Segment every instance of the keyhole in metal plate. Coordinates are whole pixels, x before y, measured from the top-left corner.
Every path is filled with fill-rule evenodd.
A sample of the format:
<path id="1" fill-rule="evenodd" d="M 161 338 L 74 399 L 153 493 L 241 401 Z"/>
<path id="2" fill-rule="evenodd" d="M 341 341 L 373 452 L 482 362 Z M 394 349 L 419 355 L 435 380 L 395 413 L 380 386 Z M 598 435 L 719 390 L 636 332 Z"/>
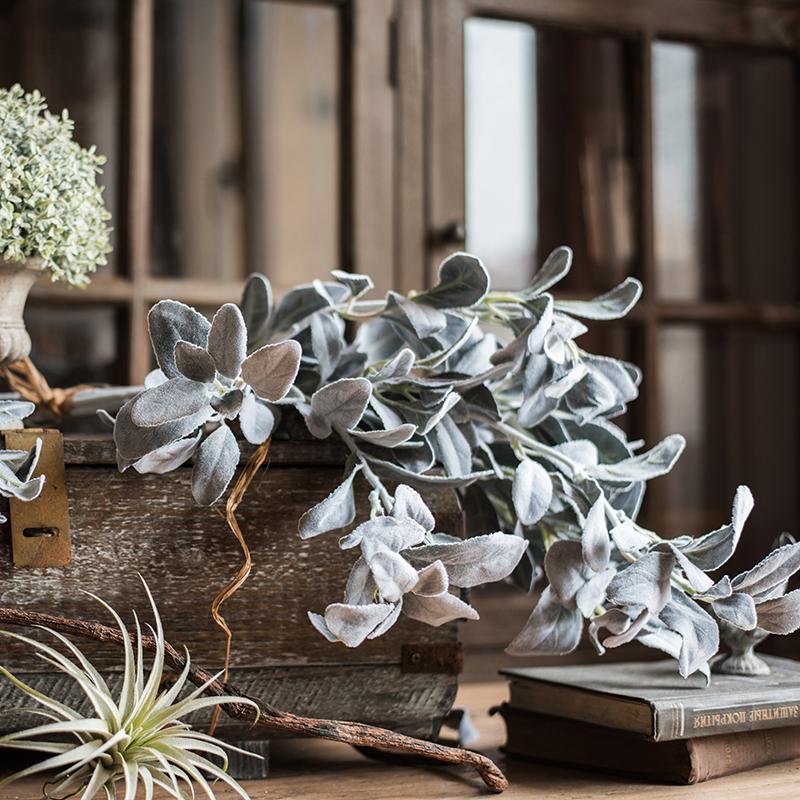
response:
<path id="1" fill-rule="evenodd" d="M 57 537 L 59 533 L 59 529 L 55 527 L 38 527 L 34 528 L 25 528 L 22 532 L 23 536 L 27 538 L 41 538 L 45 537 L 50 538 Z"/>

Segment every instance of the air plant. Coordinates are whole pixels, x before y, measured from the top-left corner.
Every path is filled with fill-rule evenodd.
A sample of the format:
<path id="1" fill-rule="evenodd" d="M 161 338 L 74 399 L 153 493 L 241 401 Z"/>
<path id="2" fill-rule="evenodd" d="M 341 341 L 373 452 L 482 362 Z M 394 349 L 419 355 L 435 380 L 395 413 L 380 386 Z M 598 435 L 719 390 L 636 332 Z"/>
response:
<path id="1" fill-rule="evenodd" d="M 683 436 L 671 435 L 644 452 L 613 422 L 637 396 L 642 373 L 634 364 L 586 352 L 577 341 L 588 330 L 582 321 L 624 318 L 641 296 L 642 286 L 634 277 L 590 301 L 558 301 L 550 291 L 571 269 L 572 251 L 559 247 L 521 291 L 491 291 L 488 272 L 477 257 L 458 252 L 441 263 L 437 285 L 423 292 L 365 299 L 373 284 L 368 276 L 333 271 L 334 281 L 298 285 L 274 305 L 268 280 L 257 274 L 248 279 L 241 305 L 251 359 L 265 348 L 294 343 L 302 353 L 294 385 L 278 400 L 256 393 L 273 418 L 293 407 L 314 439 L 339 438 L 350 453 L 339 485 L 298 520 L 303 539 L 350 527 L 356 519 L 354 483 L 367 482 L 370 519 L 339 541 L 358 553 L 343 599 L 309 618 L 322 635 L 351 646 L 386 632 L 402 612 L 436 626 L 454 618 L 476 618 L 474 610 L 449 593 L 450 589 L 511 577 L 527 592 L 540 582 L 539 599 L 525 627 L 508 648 L 514 654 L 565 654 L 577 647 L 586 628 L 599 653 L 634 639 L 677 658 L 680 674 L 709 673 L 709 661 L 719 649 L 719 624 L 785 634 L 800 627 L 800 591 L 783 594 L 786 580 L 800 568 L 800 543 L 780 547 L 753 569 L 735 577 L 711 578 L 733 555 L 754 502 L 749 488 L 737 488 L 730 523 L 704 536 L 666 539 L 637 522 L 647 481 L 670 472 L 685 447 Z M 151 469 L 148 458 L 202 436 L 221 422 L 191 394 L 168 390 L 151 416 L 120 413 L 114 430 L 120 456 L 138 459 L 137 470 Z M 153 346 L 165 375 L 181 351 L 213 346 L 210 332 L 190 325 L 192 311 L 183 306 L 178 319 L 150 329 Z M 466 513 L 469 540 L 461 543 L 436 532 L 427 505 L 413 489 L 455 489 Z M 141 423 L 163 420 L 162 413 L 172 420 L 156 435 Z M 150 388 L 129 406 L 133 409 L 157 399 Z M 354 338 L 346 337 L 346 321 L 357 327 Z"/>
<path id="2" fill-rule="evenodd" d="M 161 620 L 151 593 L 145 583 L 156 627 L 148 626 L 155 640 L 155 655 L 147 674 L 139 620 L 135 618 L 135 651 L 129 631 L 115 610 L 101 599 L 91 594 L 113 617 L 124 638 L 124 668 L 121 689 L 116 696 L 90 661 L 66 636 L 44 627 L 67 651 L 69 656 L 39 641 L 15 633 L 0 631 L 3 635 L 34 647 L 39 658 L 76 683 L 92 710 L 89 716 L 32 688 L 2 666 L 0 672 L 39 706 L 25 711 L 46 718 L 45 724 L 0 737 L 0 748 L 44 753 L 49 757 L 0 781 L 0 787 L 27 776 L 49 772 L 56 772 L 43 789 L 47 798 L 63 798 L 81 793 L 81 800 L 89 800 L 102 790 L 108 800 L 114 800 L 118 783 L 124 788 L 124 800 L 134 800 L 138 789 L 143 788 L 145 800 L 152 800 L 156 786 L 178 800 L 185 800 L 184 787 L 194 797 L 196 784 L 210 800 L 216 798 L 208 779 L 221 781 L 246 800 L 249 795 L 227 772 L 226 749 L 246 753 L 209 735 L 195 731 L 182 718 L 200 710 L 233 702 L 258 707 L 245 698 L 224 696 L 202 697 L 209 683 L 185 692 L 191 663 L 187 652 L 183 671 L 169 688 L 164 688 L 165 641 Z M 221 759 L 220 766 L 210 759 Z"/>

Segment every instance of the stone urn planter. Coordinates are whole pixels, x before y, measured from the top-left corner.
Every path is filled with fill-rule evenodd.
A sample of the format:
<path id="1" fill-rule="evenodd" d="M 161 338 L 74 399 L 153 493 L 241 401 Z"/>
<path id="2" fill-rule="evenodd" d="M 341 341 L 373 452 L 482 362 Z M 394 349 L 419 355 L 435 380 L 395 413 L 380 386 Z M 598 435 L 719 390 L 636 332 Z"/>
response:
<path id="1" fill-rule="evenodd" d="M 23 319 L 23 312 L 30 289 L 43 271 L 43 261 L 39 258 L 32 258 L 22 262 L 11 262 L 0 259 L 0 367 L 29 356 L 31 344 Z"/>

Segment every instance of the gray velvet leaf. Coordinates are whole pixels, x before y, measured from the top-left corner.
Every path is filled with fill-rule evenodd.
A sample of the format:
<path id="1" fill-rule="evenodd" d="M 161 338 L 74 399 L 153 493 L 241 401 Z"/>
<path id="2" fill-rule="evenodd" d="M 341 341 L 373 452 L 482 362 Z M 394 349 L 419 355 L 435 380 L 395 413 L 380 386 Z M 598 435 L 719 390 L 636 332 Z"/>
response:
<path id="1" fill-rule="evenodd" d="M 269 401 L 277 401 L 285 396 L 293 384 L 298 372 L 302 350 L 298 342 L 291 340 L 264 345 L 245 359 L 241 366 L 241 375 L 244 381 L 251 386 L 258 396 Z"/>
<path id="2" fill-rule="evenodd" d="M 182 303 L 171 300 L 164 300 L 153 306 L 148 315 L 148 326 L 150 337 L 157 363 L 167 378 L 175 378 L 179 375 L 174 356 L 175 346 L 178 341 L 185 341 L 201 347 L 207 347 L 210 324 L 206 318 L 194 309 Z"/>
<path id="3" fill-rule="evenodd" d="M 228 420 L 234 419 L 238 415 L 243 404 L 244 396 L 243 392 L 239 389 L 234 389 L 227 392 L 221 397 L 214 395 L 211 399 L 211 406 L 219 415 Z"/>
<path id="4" fill-rule="evenodd" d="M 239 414 L 239 423 L 242 434 L 249 443 L 256 445 L 263 444 L 272 433 L 275 423 L 275 418 L 271 410 L 256 398 L 254 394 L 248 392 L 244 396 Z"/>
<path id="5" fill-rule="evenodd" d="M 318 313 L 311 317 L 311 323 L 310 327 L 312 350 L 318 362 L 321 381 L 324 382 L 328 380 L 335 370 L 341 357 L 345 344 L 343 336 L 344 325 L 341 319 L 332 317 L 324 313 Z"/>
<path id="6" fill-rule="evenodd" d="M 223 424 L 206 438 L 198 448 L 192 475 L 192 493 L 196 502 L 201 505 L 211 505 L 223 495 L 235 473 L 239 461 L 240 453 L 235 437 L 228 427 Z"/>
<path id="7" fill-rule="evenodd" d="M 2 400 L 0 403 L 0 429 L 7 427 L 24 419 L 34 413 L 36 406 L 32 403 L 27 401 L 9 400 Z"/>
<path id="8" fill-rule="evenodd" d="M 472 451 L 469 443 L 450 415 L 445 415 L 433 430 L 432 442 L 437 459 L 442 465 L 446 474 L 452 477 L 461 477 L 470 473 L 472 465 Z"/>
<path id="9" fill-rule="evenodd" d="M 152 370 L 145 376 L 143 384 L 145 389 L 152 388 L 161 384 L 165 383 L 168 379 L 161 369 L 157 368 Z"/>
<path id="10" fill-rule="evenodd" d="M 574 609 L 576 605 L 576 598 L 578 591 L 585 583 L 584 564 L 582 554 L 582 548 L 580 542 L 569 540 L 556 540 L 547 550 L 544 560 L 544 569 L 548 579 L 553 599 L 569 609 Z"/>
<path id="11" fill-rule="evenodd" d="M 315 392 L 311 399 L 311 412 L 306 418 L 306 424 L 311 434 L 317 438 L 326 438 L 332 432 L 332 425 L 338 425 L 347 430 L 356 426 L 362 417 L 370 398 L 372 387 L 370 382 L 363 378 L 345 378 L 324 386 Z"/>
<path id="12" fill-rule="evenodd" d="M 669 603 L 660 611 L 659 616 L 664 624 L 683 638 L 678 660 L 680 674 L 685 678 L 702 668 L 719 649 L 719 633 L 718 626 L 714 619 L 695 602 L 678 590 L 673 589 Z"/>
<path id="13" fill-rule="evenodd" d="M 741 593 L 735 593 L 727 597 L 714 601 L 711 606 L 717 617 L 743 630 L 751 630 L 755 628 L 757 623 L 757 614 L 755 602 L 751 596 Z"/>
<path id="14" fill-rule="evenodd" d="M 355 477 L 361 469 L 361 465 L 357 465 L 337 487 L 323 500 L 304 513 L 299 520 L 299 534 L 302 539 L 308 539 L 323 533 L 350 525 L 355 518 L 356 512 L 352 485 Z"/>
<path id="15" fill-rule="evenodd" d="M 671 553 L 676 559 L 680 568 L 682 569 L 689 583 L 694 590 L 701 593 L 708 591 L 712 586 L 714 582 L 705 572 L 701 570 L 683 554 L 683 552 L 672 542 L 665 540 L 652 549 L 655 551 Z"/>
<path id="16" fill-rule="evenodd" d="M 20 480 L 8 467 L 5 463 L 0 462 L 0 496 L 8 498 L 12 497 L 25 502 L 29 502 L 37 498 L 40 494 L 43 488 L 45 481 L 45 476 L 43 475 L 27 480 Z"/>
<path id="17" fill-rule="evenodd" d="M 247 351 L 247 331 L 241 311 L 235 304 L 228 303 L 221 306 L 212 319 L 211 327 L 209 332 L 207 349 L 213 360 L 217 370 L 220 374 L 230 379 L 234 379 L 238 376 Z"/>
<path id="18" fill-rule="evenodd" d="M 599 462 L 599 453 L 597 448 L 592 441 L 584 439 L 577 439 L 579 440 L 569 441 L 555 445 L 555 449 L 572 459 L 585 466 L 596 466 Z"/>
<path id="19" fill-rule="evenodd" d="M 304 284 L 295 287 L 288 291 L 278 303 L 269 320 L 267 330 L 271 332 L 287 331 L 321 309 L 329 307 L 331 303 L 331 296 L 324 291 L 328 284 Z M 343 287 L 339 286 L 341 290 L 347 292 Z M 321 288 L 324 293 L 319 292 Z"/>
<path id="20" fill-rule="evenodd" d="M 421 526 L 425 532 L 429 532 L 433 530 L 435 523 L 433 515 L 417 491 L 405 484 L 399 484 L 395 491 L 391 516 L 400 519 L 411 519 Z"/>
<path id="21" fill-rule="evenodd" d="M 600 464 L 596 466 L 587 468 L 587 473 L 598 480 L 613 483 L 647 480 L 663 475 L 670 471 L 681 454 L 685 446 L 685 440 L 683 436 L 674 434 L 667 437 L 649 451 L 613 464 Z"/>
<path id="22" fill-rule="evenodd" d="M 211 383 L 214 379 L 216 370 L 214 361 L 205 348 L 183 341 L 178 341 L 175 346 L 174 358 L 177 369 L 181 375 L 193 381 L 204 383 Z"/>
<path id="23" fill-rule="evenodd" d="M 340 540 L 340 548 L 349 549 L 360 545 L 366 557 L 371 550 L 380 547 L 385 547 L 395 552 L 399 552 L 420 543 L 425 539 L 426 530 L 412 519 L 406 518 L 398 519 L 393 517 L 381 516 L 369 520 L 356 527 L 352 532 Z"/>
<path id="24" fill-rule="evenodd" d="M 417 431 L 416 425 L 408 423 L 403 423 L 397 427 L 389 430 L 380 430 L 368 431 L 352 430 L 351 434 L 355 437 L 371 444 L 377 445 L 382 447 L 393 448 L 408 441 Z"/>
<path id="25" fill-rule="evenodd" d="M 515 472 L 512 487 L 512 494 L 513 504 L 520 522 L 524 525 L 533 525 L 543 517 L 549 508 L 552 500 L 553 492 L 552 481 L 547 472 L 538 462 L 529 459 L 525 459 L 519 463 Z"/>
<path id="26" fill-rule="evenodd" d="M 206 385 L 183 377 L 177 377 L 155 387 L 144 391 L 131 401 L 130 413 L 132 424 L 142 427 L 154 427 L 177 421 L 195 415 L 209 405 L 209 395 Z"/>
<path id="27" fill-rule="evenodd" d="M 329 642 L 334 643 L 339 641 L 335 634 L 332 633 L 328 627 L 323 615 L 308 611 L 307 614 L 308 618 L 317 631 L 323 635 Z"/>
<path id="28" fill-rule="evenodd" d="M 396 296 L 391 292 L 389 296 L 394 298 L 394 303 L 406 317 L 417 335 L 421 339 L 425 339 L 444 329 L 447 323 L 447 319 L 444 313 L 435 307 Z"/>
<path id="29" fill-rule="evenodd" d="M 795 632 L 800 626 L 800 590 L 795 590 L 783 596 L 767 600 L 758 604 L 756 610 L 758 627 L 771 633 L 784 635 Z"/>
<path id="30" fill-rule="evenodd" d="M 438 284 L 434 288 L 415 296 L 415 301 L 440 309 L 465 308 L 474 305 L 484 298 L 489 289 L 489 274 L 479 259 L 467 253 L 459 252 L 448 257 L 440 265 L 438 275 Z"/>
<path id="31" fill-rule="evenodd" d="M 704 571 L 714 570 L 726 563 L 736 549 L 744 525 L 754 505 L 752 494 L 749 488 L 745 486 L 739 486 L 734 497 L 732 515 L 730 524 L 724 526 L 710 533 L 692 540 L 689 544 L 680 548 L 690 560 Z"/>
<path id="32" fill-rule="evenodd" d="M 736 576 L 732 581 L 732 587 L 735 592 L 743 592 L 755 597 L 762 596 L 779 587 L 800 569 L 800 543 L 792 543 L 774 550 L 753 568 Z"/>
<path id="33" fill-rule="evenodd" d="M 589 635 L 598 653 L 602 655 L 606 648 L 616 648 L 633 640 L 648 620 L 650 615 L 646 608 L 633 619 L 621 609 L 611 608 L 596 618 L 589 624 Z M 598 634 L 601 629 L 606 629 L 612 634 L 600 642 Z"/>
<path id="34" fill-rule="evenodd" d="M 476 481 L 493 476 L 494 472 L 490 470 L 483 470 L 460 477 L 453 477 L 433 474 L 417 473 L 392 462 L 374 457 L 367 453 L 363 453 L 369 462 L 384 469 L 405 482 L 413 486 L 436 488 L 456 488 L 468 486 Z"/>
<path id="35" fill-rule="evenodd" d="M 555 306 L 558 310 L 584 318 L 595 320 L 612 320 L 621 318 L 628 314 L 640 297 L 642 292 L 642 285 L 636 278 L 628 277 L 614 289 L 591 300 L 585 301 L 557 301 Z"/>
<path id="36" fill-rule="evenodd" d="M 700 594 L 695 596 L 695 599 L 711 602 L 722 599 L 729 598 L 733 592 L 730 578 L 724 575 L 719 581 L 715 583 L 707 590 Z"/>
<path id="37" fill-rule="evenodd" d="M 374 375 L 370 379 L 373 383 L 377 383 L 388 380 L 394 380 L 406 377 L 410 372 L 413 366 L 416 357 L 413 351 L 408 348 L 403 348 Z"/>
<path id="38" fill-rule="evenodd" d="M 447 543 L 423 545 L 404 552 L 406 558 L 413 563 L 421 565 L 428 565 L 438 560 L 442 562 L 447 572 L 450 584 L 462 588 L 467 588 L 500 580 L 508 576 L 516 567 L 528 545 L 526 540 L 517 536 L 500 532 L 473 537 L 454 543 Z"/>
<path id="39" fill-rule="evenodd" d="M 546 587 L 524 627 L 505 650 L 511 655 L 562 655 L 572 652 L 579 644 L 583 628 L 583 622 L 580 612 L 576 609 L 571 610 L 563 607 L 552 595 L 550 587 Z"/>
<path id="40" fill-rule="evenodd" d="M 364 605 L 349 605 L 341 603 L 336 603 L 328 606 L 325 611 L 324 620 L 328 629 L 337 640 L 352 648 L 361 644 L 373 630 L 393 612 L 393 605 L 385 603 L 376 603 Z"/>
<path id="41" fill-rule="evenodd" d="M 568 247 L 562 246 L 552 251 L 547 258 L 542 266 L 535 274 L 530 284 L 521 293 L 524 297 L 532 298 L 536 297 L 560 281 L 569 272 L 572 261 L 572 250 Z"/>
<path id="42" fill-rule="evenodd" d="M 644 606 L 652 613 L 658 613 L 670 599 L 670 580 L 675 561 L 674 555 L 667 553 L 652 552 L 641 556 L 638 560 L 619 571 L 609 585 L 607 592 L 610 600 L 618 605 L 629 606 Z"/>
<path id="43" fill-rule="evenodd" d="M 602 572 L 609 564 L 611 549 L 611 543 L 606 522 L 605 505 L 604 499 L 600 497 L 592 506 L 586 518 L 581 540 L 583 556 L 585 563 L 596 572 Z"/>
<path id="44" fill-rule="evenodd" d="M 546 301 L 543 309 L 535 325 L 531 328 L 526 341 L 527 352 L 533 355 L 538 355 L 543 353 L 545 339 L 552 325 L 553 319 L 554 302 L 552 296 L 546 295 Z"/>
<path id="45" fill-rule="evenodd" d="M 421 596 L 431 596 L 440 594 L 447 591 L 449 587 L 449 579 L 445 568 L 441 561 L 436 561 L 418 571 L 418 579 L 412 590 L 414 594 Z"/>
<path id="46" fill-rule="evenodd" d="M 241 303 L 241 310 L 250 343 L 257 341 L 267 324 L 272 308 L 272 290 L 270 282 L 264 275 L 256 273 L 249 276 L 244 288 Z"/>
<path id="47" fill-rule="evenodd" d="M 392 610 L 383 621 L 378 624 L 372 632 L 368 634 L 367 639 L 370 640 L 377 638 L 387 632 L 398 620 L 403 607 L 403 601 L 401 597 L 401 600 L 395 603 Z"/>
<path id="48" fill-rule="evenodd" d="M 404 597 L 403 604 L 403 613 L 412 619 L 423 622 L 434 627 L 438 627 L 449 622 L 459 619 L 478 620 L 479 616 L 477 611 L 454 595 L 447 592 L 438 595 L 428 596 L 409 594 Z"/>
<path id="49" fill-rule="evenodd" d="M 336 280 L 346 286 L 350 290 L 351 294 L 354 299 L 359 297 L 371 290 L 374 286 L 372 279 L 367 275 L 350 273 L 342 270 L 334 270 L 330 273 Z"/>
<path id="50" fill-rule="evenodd" d="M 15 477 L 18 481 L 25 482 L 29 481 L 32 477 L 38 463 L 41 454 L 42 446 L 42 440 L 37 438 L 33 446 L 28 451 L 4 451 L 0 450 L 0 463 L 7 469 L 11 476 Z"/>
<path id="51" fill-rule="evenodd" d="M 345 604 L 354 605 L 365 605 L 371 603 L 374 595 L 375 585 L 370 568 L 363 556 L 360 556 L 353 565 L 349 574 L 344 594 L 344 600 Z"/>
<path id="52" fill-rule="evenodd" d="M 625 520 L 610 530 L 610 535 L 615 545 L 623 556 L 637 556 L 644 550 L 650 546 L 650 540 L 645 536 L 636 530 L 630 520 Z"/>
<path id="53" fill-rule="evenodd" d="M 562 314 L 554 314 L 553 323 L 545 336 L 543 348 L 545 355 L 556 364 L 562 364 L 574 358 L 572 348 L 568 347 L 568 343 L 587 332 L 587 328 L 577 320 Z"/>
<path id="54" fill-rule="evenodd" d="M 416 585 L 418 578 L 417 571 L 399 554 L 388 549 L 380 548 L 371 554 L 367 561 L 373 577 L 383 601 L 397 602 Z"/>
<path id="55" fill-rule="evenodd" d="M 439 423 L 456 405 L 460 403 L 462 399 L 459 393 L 453 391 L 446 395 L 440 406 L 436 410 L 426 421 L 424 425 L 420 428 L 421 435 L 426 435 L 432 431 Z"/>
<path id="56" fill-rule="evenodd" d="M 200 442 L 201 434 L 198 430 L 196 435 L 167 444 L 149 453 L 132 465 L 134 469 L 141 474 L 164 474 L 170 472 L 186 463 L 193 455 Z"/>
<path id="57" fill-rule="evenodd" d="M 121 469 L 125 469 L 152 451 L 183 438 L 193 433 L 206 422 L 213 413 L 209 403 L 195 414 L 158 426 L 142 428 L 133 424 L 131 417 L 131 409 L 136 397 L 123 405 L 115 419 L 114 438 Z"/>

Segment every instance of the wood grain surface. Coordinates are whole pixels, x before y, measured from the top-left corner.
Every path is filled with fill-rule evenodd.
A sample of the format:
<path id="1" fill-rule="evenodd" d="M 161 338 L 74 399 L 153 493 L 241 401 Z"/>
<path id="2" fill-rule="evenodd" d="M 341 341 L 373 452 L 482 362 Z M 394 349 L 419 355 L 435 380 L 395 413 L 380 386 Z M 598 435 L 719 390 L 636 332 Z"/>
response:
<path id="1" fill-rule="evenodd" d="M 654 785 L 601 774 L 550 767 L 508 758 L 498 751 L 504 740 L 504 723 L 497 717 L 489 717 L 486 710 L 507 698 L 506 685 L 497 682 L 463 686 L 455 703 L 469 708 L 481 737 L 477 749 L 495 758 L 510 780 L 510 787 L 502 797 L 511 800 L 585 800 L 601 798 L 608 800 L 784 800 L 796 800 L 800 783 L 800 761 L 789 762 L 715 780 L 692 787 Z M 344 745 L 320 741 L 293 740 L 270 743 L 270 778 L 262 781 L 248 781 L 244 785 L 253 800 L 296 800 L 300 798 L 335 800 L 464 800 L 486 795 L 479 778 L 469 769 L 415 764 L 389 765 L 368 759 Z M 41 780 L 29 780 L 0 791 L 1 800 L 39 800 Z M 234 793 L 216 786 L 218 800 L 234 800 Z M 0 762 L 0 770 L 13 768 L 13 761 Z"/>

